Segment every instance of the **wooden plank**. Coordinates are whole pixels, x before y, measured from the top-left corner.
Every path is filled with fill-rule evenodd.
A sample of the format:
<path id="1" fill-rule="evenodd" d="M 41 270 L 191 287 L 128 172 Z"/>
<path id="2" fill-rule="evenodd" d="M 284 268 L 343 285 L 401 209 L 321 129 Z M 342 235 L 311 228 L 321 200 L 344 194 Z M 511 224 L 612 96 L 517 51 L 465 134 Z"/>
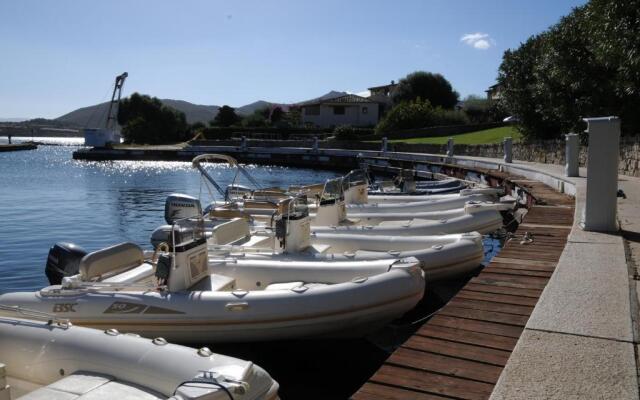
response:
<path id="1" fill-rule="evenodd" d="M 455 296 L 447 305 L 463 308 L 468 308 L 477 310 L 492 311 L 526 316 L 530 316 L 533 310 L 533 306 L 528 306 L 508 304 L 498 302 L 479 300 L 466 299 Z"/>
<path id="2" fill-rule="evenodd" d="M 519 305 L 529 306 L 534 307 L 539 299 L 529 297 L 517 296 L 502 294 L 480 292 L 468 290 L 465 288 L 457 293 L 456 299 L 462 299 L 477 300 L 490 301 L 500 303 Z"/>
<path id="3" fill-rule="evenodd" d="M 547 266 L 532 265 L 528 265 L 523 263 L 505 263 L 492 261 L 488 267 L 504 268 L 509 269 L 517 269 L 521 270 L 534 271 L 547 272 L 551 273 L 555 271 L 555 267 Z"/>
<path id="4" fill-rule="evenodd" d="M 455 397 L 455 398 L 473 400 L 482 400 L 487 399 L 490 395 L 494 385 L 455 377 L 398 367 L 384 364 L 372 377 L 371 381 L 378 383 L 395 385 L 432 394 Z"/>
<path id="5" fill-rule="evenodd" d="M 427 323 L 420 328 L 415 335 L 452 342 L 463 345 L 467 344 L 492 349 L 510 351 L 515 347 L 517 340 L 511 337 L 483 333 L 470 331 Z"/>
<path id="6" fill-rule="evenodd" d="M 429 320 L 429 324 L 465 330 L 475 332 L 505 336 L 513 338 L 519 338 L 524 328 L 520 326 L 502 324 L 485 321 L 463 318 L 437 314 Z"/>
<path id="7" fill-rule="evenodd" d="M 502 274 L 493 274 L 488 273 L 484 274 L 481 274 L 471 279 L 469 282 L 482 284 L 480 283 L 488 284 L 496 286 L 500 286 L 516 288 L 529 289 L 535 289 L 542 290 L 546 286 L 546 282 L 527 282 L 521 279 L 523 277 L 514 278 L 514 277 Z"/>
<path id="8" fill-rule="evenodd" d="M 519 315 L 506 313 L 465 308 L 448 305 L 437 313 L 440 315 L 484 321 L 493 322 L 503 324 L 520 326 L 524 327 L 528 319 L 528 316 Z"/>
<path id="9" fill-rule="evenodd" d="M 420 335 L 414 335 L 401 346 L 404 348 L 426 352 L 468 360 L 503 367 L 506 363 L 510 355 L 510 351 L 500 350 L 479 346 L 466 344 L 428 337 Z"/>
<path id="10" fill-rule="evenodd" d="M 503 294 L 510 295 L 534 298 L 534 299 L 538 299 L 542 292 L 542 289 L 533 289 L 513 287 L 497 285 L 493 285 L 489 283 L 483 282 L 475 282 L 471 281 L 463 288 L 466 290 L 487 293 Z"/>
<path id="11" fill-rule="evenodd" d="M 498 273 L 514 275 L 519 276 L 530 276 L 539 277 L 550 278 L 553 272 L 539 271 L 522 269 L 514 268 L 503 268 L 494 266 L 490 264 L 490 265 L 484 268 L 484 272 L 485 271 L 493 273 Z"/>
<path id="12" fill-rule="evenodd" d="M 444 397 L 406 389 L 394 386 L 384 385 L 372 382 L 368 382 L 358 390 L 359 391 L 350 398 L 353 400 L 369 400 L 373 399 L 384 400 L 435 400 L 452 399 L 449 397 Z"/>
<path id="13" fill-rule="evenodd" d="M 401 347 L 394 352 L 387 360 L 387 364 L 402 367 L 408 367 L 419 370 L 433 372 L 445 375 L 469 379 L 486 383 L 495 384 L 502 370 L 502 367 L 474 361 L 467 360 Z"/>
<path id="14" fill-rule="evenodd" d="M 505 257 L 502 257 L 500 253 L 492 259 L 492 262 L 508 263 L 513 264 L 531 265 L 544 266 L 554 268 L 557 264 L 557 262 L 538 260 L 529 260 L 525 261 L 517 259 Z"/>

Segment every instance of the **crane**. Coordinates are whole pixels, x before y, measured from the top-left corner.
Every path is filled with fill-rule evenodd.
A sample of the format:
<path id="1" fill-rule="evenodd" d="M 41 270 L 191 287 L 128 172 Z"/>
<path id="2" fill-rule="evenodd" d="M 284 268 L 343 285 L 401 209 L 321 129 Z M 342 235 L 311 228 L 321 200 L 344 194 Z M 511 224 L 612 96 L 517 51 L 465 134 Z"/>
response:
<path id="1" fill-rule="evenodd" d="M 111 101 L 109 107 L 105 128 L 108 130 L 116 130 L 117 125 L 117 121 L 118 107 L 120 102 L 122 89 L 126 78 L 127 78 L 129 73 L 125 72 L 116 77 L 113 91 Z M 117 94 L 117 100 L 115 99 Z"/>

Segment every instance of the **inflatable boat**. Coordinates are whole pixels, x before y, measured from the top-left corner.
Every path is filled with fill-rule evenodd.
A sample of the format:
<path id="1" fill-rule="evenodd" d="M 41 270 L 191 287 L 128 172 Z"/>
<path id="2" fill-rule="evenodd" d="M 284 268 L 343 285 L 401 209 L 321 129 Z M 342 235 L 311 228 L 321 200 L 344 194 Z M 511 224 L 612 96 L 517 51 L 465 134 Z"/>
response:
<path id="1" fill-rule="evenodd" d="M 369 185 L 368 195 L 428 195 L 454 193 L 459 191 L 468 187 L 466 183 L 458 179 L 452 178 L 447 179 L 426 181 L 416 181 L 403 179 L 399 181 L 391 181 L 375 182 Z"/>
<path id="2" fill-rule="evenodd" d="M 210 257 L 233 257 L 243 260 L 253 259 L 266 260 L 333 262 L 376 260 L 414 257 L 419 261 L 428 281 L 454 277 L 468 272 L 478 267 L 483 259 L 482 235 L 477 232 L 434 236 L 394 236 L 372 235 L 365 231 L 360 234 L 345 234 L 341 232 L 320 232 L 310 225 L 311 220 L 304 205 L 305 198 L 292 198 L 281 201 L 281 210 L 273 219 L 273 224 L 270 229 L 252 230 L 247 220 L 243 218 L 236 218 L 213 227 L 208 240 Z M 168 238 L 153 234 L 152 244 L 156 247 Z"/>
<path id="3" fill-rule="evenodd" d="M 7 293 L 0 296 L 0 303 L 44 311 L 51 311 L 80 325 L 104 329 L 108 327 L 149 337 L 161 336 L 167 339 L 184 343 L 236 342 L 321 337 L 360 337 L 372 332 L 411 309 L 422 299 L 425 288 L 424 274 L 416 259 L 391 259 L 368 261 L 343 261 L 337 262 L 315 261 L 255 260 L 232 257 L 209 258 L 202 221 L 183 220 L 184 226 L 173 231 L 169 243 L 160 244 L 158 254 L 146 254 L 135 244 L 125 243 L 84 255 L 70 256 L 66 248 L 52 248 L 48 260 L 52 269 L 69 271 L 77 268 L 78 273 L 63 278 L 62 285 L 53 285 L 36 292 Z"/>
<path id="4" fill-rule="evenodd" d="M 164 338 L 147 339 L 128 333 L 124 334 L 115 329 L 98 330 L 74 326 L 67 320 L 48 314 L 15 307 L 0 306 L 0 400 L 71 399 L 139 399 L 143 400 L 168 399 L 255 399 L 274 400 L 278 398 L 278 384 L 261 368 L 249 362 L 213 353 L 206 347 L 196 349 L 170 344 Z M 57 304 L 75 304 L 60 297 Z"/>

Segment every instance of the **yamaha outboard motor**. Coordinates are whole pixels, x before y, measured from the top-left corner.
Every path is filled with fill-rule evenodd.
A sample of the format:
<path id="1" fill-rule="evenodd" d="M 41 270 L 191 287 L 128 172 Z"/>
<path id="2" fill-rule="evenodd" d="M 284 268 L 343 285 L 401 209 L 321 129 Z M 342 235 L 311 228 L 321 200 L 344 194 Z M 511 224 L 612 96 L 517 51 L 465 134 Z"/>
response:
<path id="1" fill-rule="evenodd" d="M 79 265 L 81 260 L 87 253 L 83 248 L 72 243 L 59 242 L 50 248 L 45 269 L 45 273 L 51 285 L 56 285 L 61 284 L 63 278 L 69 276 L 76 275 L 79 271 Z"/>
<path id="2" fill-rule="evenodd" d="M 202 209 L 200 201 L 194 197 L 182 194 L 170 194 L 165 201 L 165 221 L 171 225 L 176 221 L 182 219 L 202 216 Z"/>

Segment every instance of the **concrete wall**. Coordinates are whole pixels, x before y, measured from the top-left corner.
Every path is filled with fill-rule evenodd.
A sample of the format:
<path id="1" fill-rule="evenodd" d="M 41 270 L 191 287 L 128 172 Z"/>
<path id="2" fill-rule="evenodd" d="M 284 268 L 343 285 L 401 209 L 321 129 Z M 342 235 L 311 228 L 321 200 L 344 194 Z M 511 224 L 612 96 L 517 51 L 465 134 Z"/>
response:
<path id="1" fill-rule="evenodd" d="M 302 116 L 303 123 L 309 123 L 321 127 L 329 127 L 342 125 L 361 126 L 372 126 L 378 123 L 378 109 L 379 107 L 377 103 L 372 103 L 350 104 L 339 105 L 345 107 L 345 114 L 334 114 L 334 105 L 320 105 L 320 111 L 319 115 L 312 115 L 306 114 L 306 108 L 303 109 Z M 363 108 L 367 109 L 366 113 L 363 113 Z"/>

